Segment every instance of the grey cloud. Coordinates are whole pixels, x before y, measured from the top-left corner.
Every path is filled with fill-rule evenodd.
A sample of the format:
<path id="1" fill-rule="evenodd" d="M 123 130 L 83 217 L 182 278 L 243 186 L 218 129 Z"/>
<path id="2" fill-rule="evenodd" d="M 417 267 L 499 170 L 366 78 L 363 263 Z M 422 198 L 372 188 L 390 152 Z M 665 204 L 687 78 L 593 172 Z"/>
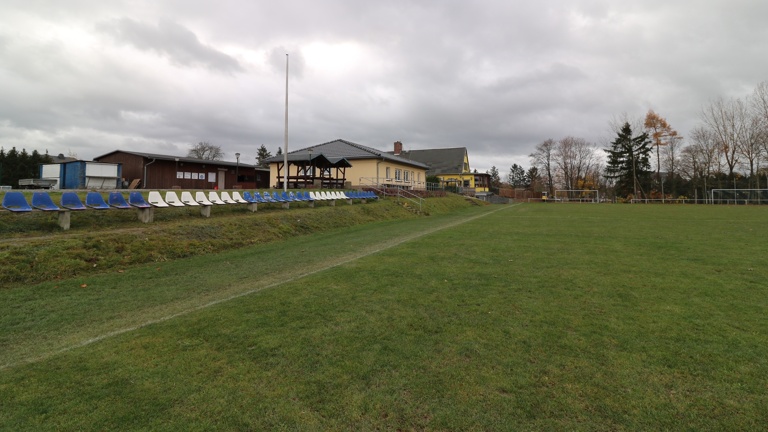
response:
<path id="1" fill-rule="evenodd" d="M 244 70 L 239 62 L 234 58 L 201 42 L 195 33 L 181 25 L 169 20 L 160 20 L 156 26 L 144 23 L 128 18 L 122 18 L 106 23 L 102 23 L 97 26 L 101 31 L 112 36 L 118 41 L 133 46 L 138 49 L 146 51 L 152 51 L 165 56 L 173 63 L 186 66 L 203 66 L 209 69 L 224 72 L 239 72 Z"/>

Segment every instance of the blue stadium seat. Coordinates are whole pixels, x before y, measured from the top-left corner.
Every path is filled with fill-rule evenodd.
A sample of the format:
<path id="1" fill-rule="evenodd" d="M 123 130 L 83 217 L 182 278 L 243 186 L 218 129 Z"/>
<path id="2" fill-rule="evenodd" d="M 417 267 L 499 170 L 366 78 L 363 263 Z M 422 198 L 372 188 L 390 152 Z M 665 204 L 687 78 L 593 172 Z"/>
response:
<path id="1" fill-rule="evenodd" d="M 134 207 L 139 208 L 149 208 L 152 206 L 146 202 L 140 192 L 129 192 L 129 204 Z"/>
<path id="2" fill-rule="evenodd" d="M 108 196 L 108 204 L 113 207 L 120 209 L 130 209 L 131 207 L 120 192 L 110 192 Z"/>
<path id="3" fill-rule="evenodd" d="M 101 194 L 97 192 L 88 192 L 86 196 L 86 206 L 92 208 L 101 210 L 110 209 L 109 205 L 105 202 Z"/>
<path id="4" fill-rule="evenodd" d="M 16 212 L 28 212 L 32 211 L 32 208 L 26 200 L 24 196 L 21 192 L 15 191 L 6 192 L 3 198 L 2 207 L 9 211 Z"/>
<path id="5" fill-rule="evenodd" d="M 46 192 L 34 192 L 32 198 L 32 207 L 40 210 L 47 211 L 59 211 L 61 210 L 53 201 L 50 195 Z"/>
<path id="6" fill-rule="evenodd" d="M 290 202 L 294 201 L 285 191 L 283 193 L 282 191 L 281 198 L 286 202 Z"/>
<path id="7" fill-rule="evenodd" d="M 69 191 L 67 192 L 63 192 L 61 196 L 61 207 L 65 208 L 69 210 L 86 210 L 87 208 L 82 202 L 76 192 Z"/>
<path id="8" fill-rule="evenodd" d="M 272 201 L 275 202 L 286 202 L 276 193 L 278 192 L 273 192 L 272 195 Z"/>

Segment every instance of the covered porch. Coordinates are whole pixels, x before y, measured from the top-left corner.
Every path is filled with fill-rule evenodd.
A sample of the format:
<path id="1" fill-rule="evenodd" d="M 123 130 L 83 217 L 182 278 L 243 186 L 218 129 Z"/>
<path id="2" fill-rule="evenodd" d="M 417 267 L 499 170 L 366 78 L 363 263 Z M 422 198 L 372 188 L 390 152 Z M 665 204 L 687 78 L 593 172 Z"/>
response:
<path id="1" fill-rule="evenodd" d="M 275 184 L 277 188 L 282 188 L 286 179 L 285 174 L 287 169 L 287 185 L 290 189 L 320 188 L 325 189 L 344 189 L 346 184 L 346 169 L 352 166 L 346 158 L 329 158 L 322 154 L 312 154 L 312 152 L 288 153 L 287 162 L 287 168 L 284 159 L 276 162 L 277 173 L 275 177 Z"/>

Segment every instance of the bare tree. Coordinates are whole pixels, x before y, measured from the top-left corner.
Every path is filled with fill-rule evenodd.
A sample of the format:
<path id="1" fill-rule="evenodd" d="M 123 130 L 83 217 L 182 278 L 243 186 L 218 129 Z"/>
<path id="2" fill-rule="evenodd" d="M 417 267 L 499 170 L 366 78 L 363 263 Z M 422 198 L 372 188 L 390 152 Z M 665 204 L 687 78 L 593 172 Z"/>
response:
<path id="1" fill-rule="evenodd" d="M 666 172 L 668 178 L 671 182 L 671 188 L 670 193 L 677 194 L 676 183 L 679 173 L 680 154 L 683 148 L 683 138 L 679 136 L 675 136 L 669 138 L 661 153 L 661 159 L 659 163 Z M 662 182 L 662 192 L 664 191 Z"/>
<path id="2" fill-rule="evenodd" d="M 528 156 L 531 158 L 531 165 L 537 168 L 544 173 L 547 183 L 547 189 L 551 197 L 554 193 L 554 183 L 553 185 L 555 165 L 554 162 L 555 141 L 550 138 L 537 145 L 535 151 Z"/>
<path id="3" fill-rule="evenodd" d="M 200 142 L 197 144 L 192 146 L 189 150 L 187 156 L 188 157 L 207 160 L 220 160 L 224 157 L 224 153 L 220 146 L 211 144 L 207 142 Z"/>
<path id="4" fill-rule="evenodd" d="M 705 127 L 699 126 L 691 131 L 691 138 L 694 143 L 690 146 L 685 148 L 683 166 L 686 167 L 685 161 L 688 160 L 688 173 L 693 180 L 698 175 L 703 181 L 703 191 L 706 199 L 708 187 L 707 183 L 713 174 L 719 171 L 720 161 L 720 155 L 719 146 L 716 137 L 710 129 Z"/>
<path id="5" fill-rule="evenodd" d="M 755 174 L 759 171 L 760 161 L 765 150 L 765 131 L 763 118 L 757 114 L 746 105 L 741 104 L 737 113 L 740 117 L 741 124 L 738 151 L 745 161 L 749 171 L 750 187 L 753 181 L 757 180 L 756 188 L 759 188 L 759 179 Z"/>
<path id="6" fill-rule="evenodd" d="M 579 181 L 584 179 L 588 173 L 592 170 L 597 160 L 595 148 L 582 138 L 568 136 L 562 139 L 557 142 L 554 151 L 554 161 L 559 173 L 562 177 L 565 189 L 576 189 Z"/>
<path id="7" fill-rule="evenodd" d="M 701 117 L 704 122 L 710 129 L 714 135 L 718 144 L 720 152 L 723 156 L 728 167 L 729 175 L 733 182 L 734 190 L 736 187 L 735 168 L 739 162 L 739 145 L 742 134 L 742 117 L 739 113 L 743 108 L 743 101 L 736 99 L 724 100 L 722 97 L 711 102 L 702 109 Z"/>

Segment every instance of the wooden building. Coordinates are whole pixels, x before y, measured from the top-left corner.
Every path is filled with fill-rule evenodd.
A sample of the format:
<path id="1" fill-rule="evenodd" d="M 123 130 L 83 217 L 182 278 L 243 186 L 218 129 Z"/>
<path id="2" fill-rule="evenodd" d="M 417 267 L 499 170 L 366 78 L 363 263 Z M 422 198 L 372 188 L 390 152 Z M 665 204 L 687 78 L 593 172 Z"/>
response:
<path id="1" fill-rule="evenodd" d="M 225 189 L 248 188 L 263 189 L 269 187 L 269 169 L 243 163 L 224 161 L 218 161 L 176 156 L 117 150 L 94 158 L 96 162 L 111 163 L 117 163 L 122 165 L 122 184 L 123 188 L 134 187 L 146 189 L 170 189 L 174 188 L 189 189 Z"/>

